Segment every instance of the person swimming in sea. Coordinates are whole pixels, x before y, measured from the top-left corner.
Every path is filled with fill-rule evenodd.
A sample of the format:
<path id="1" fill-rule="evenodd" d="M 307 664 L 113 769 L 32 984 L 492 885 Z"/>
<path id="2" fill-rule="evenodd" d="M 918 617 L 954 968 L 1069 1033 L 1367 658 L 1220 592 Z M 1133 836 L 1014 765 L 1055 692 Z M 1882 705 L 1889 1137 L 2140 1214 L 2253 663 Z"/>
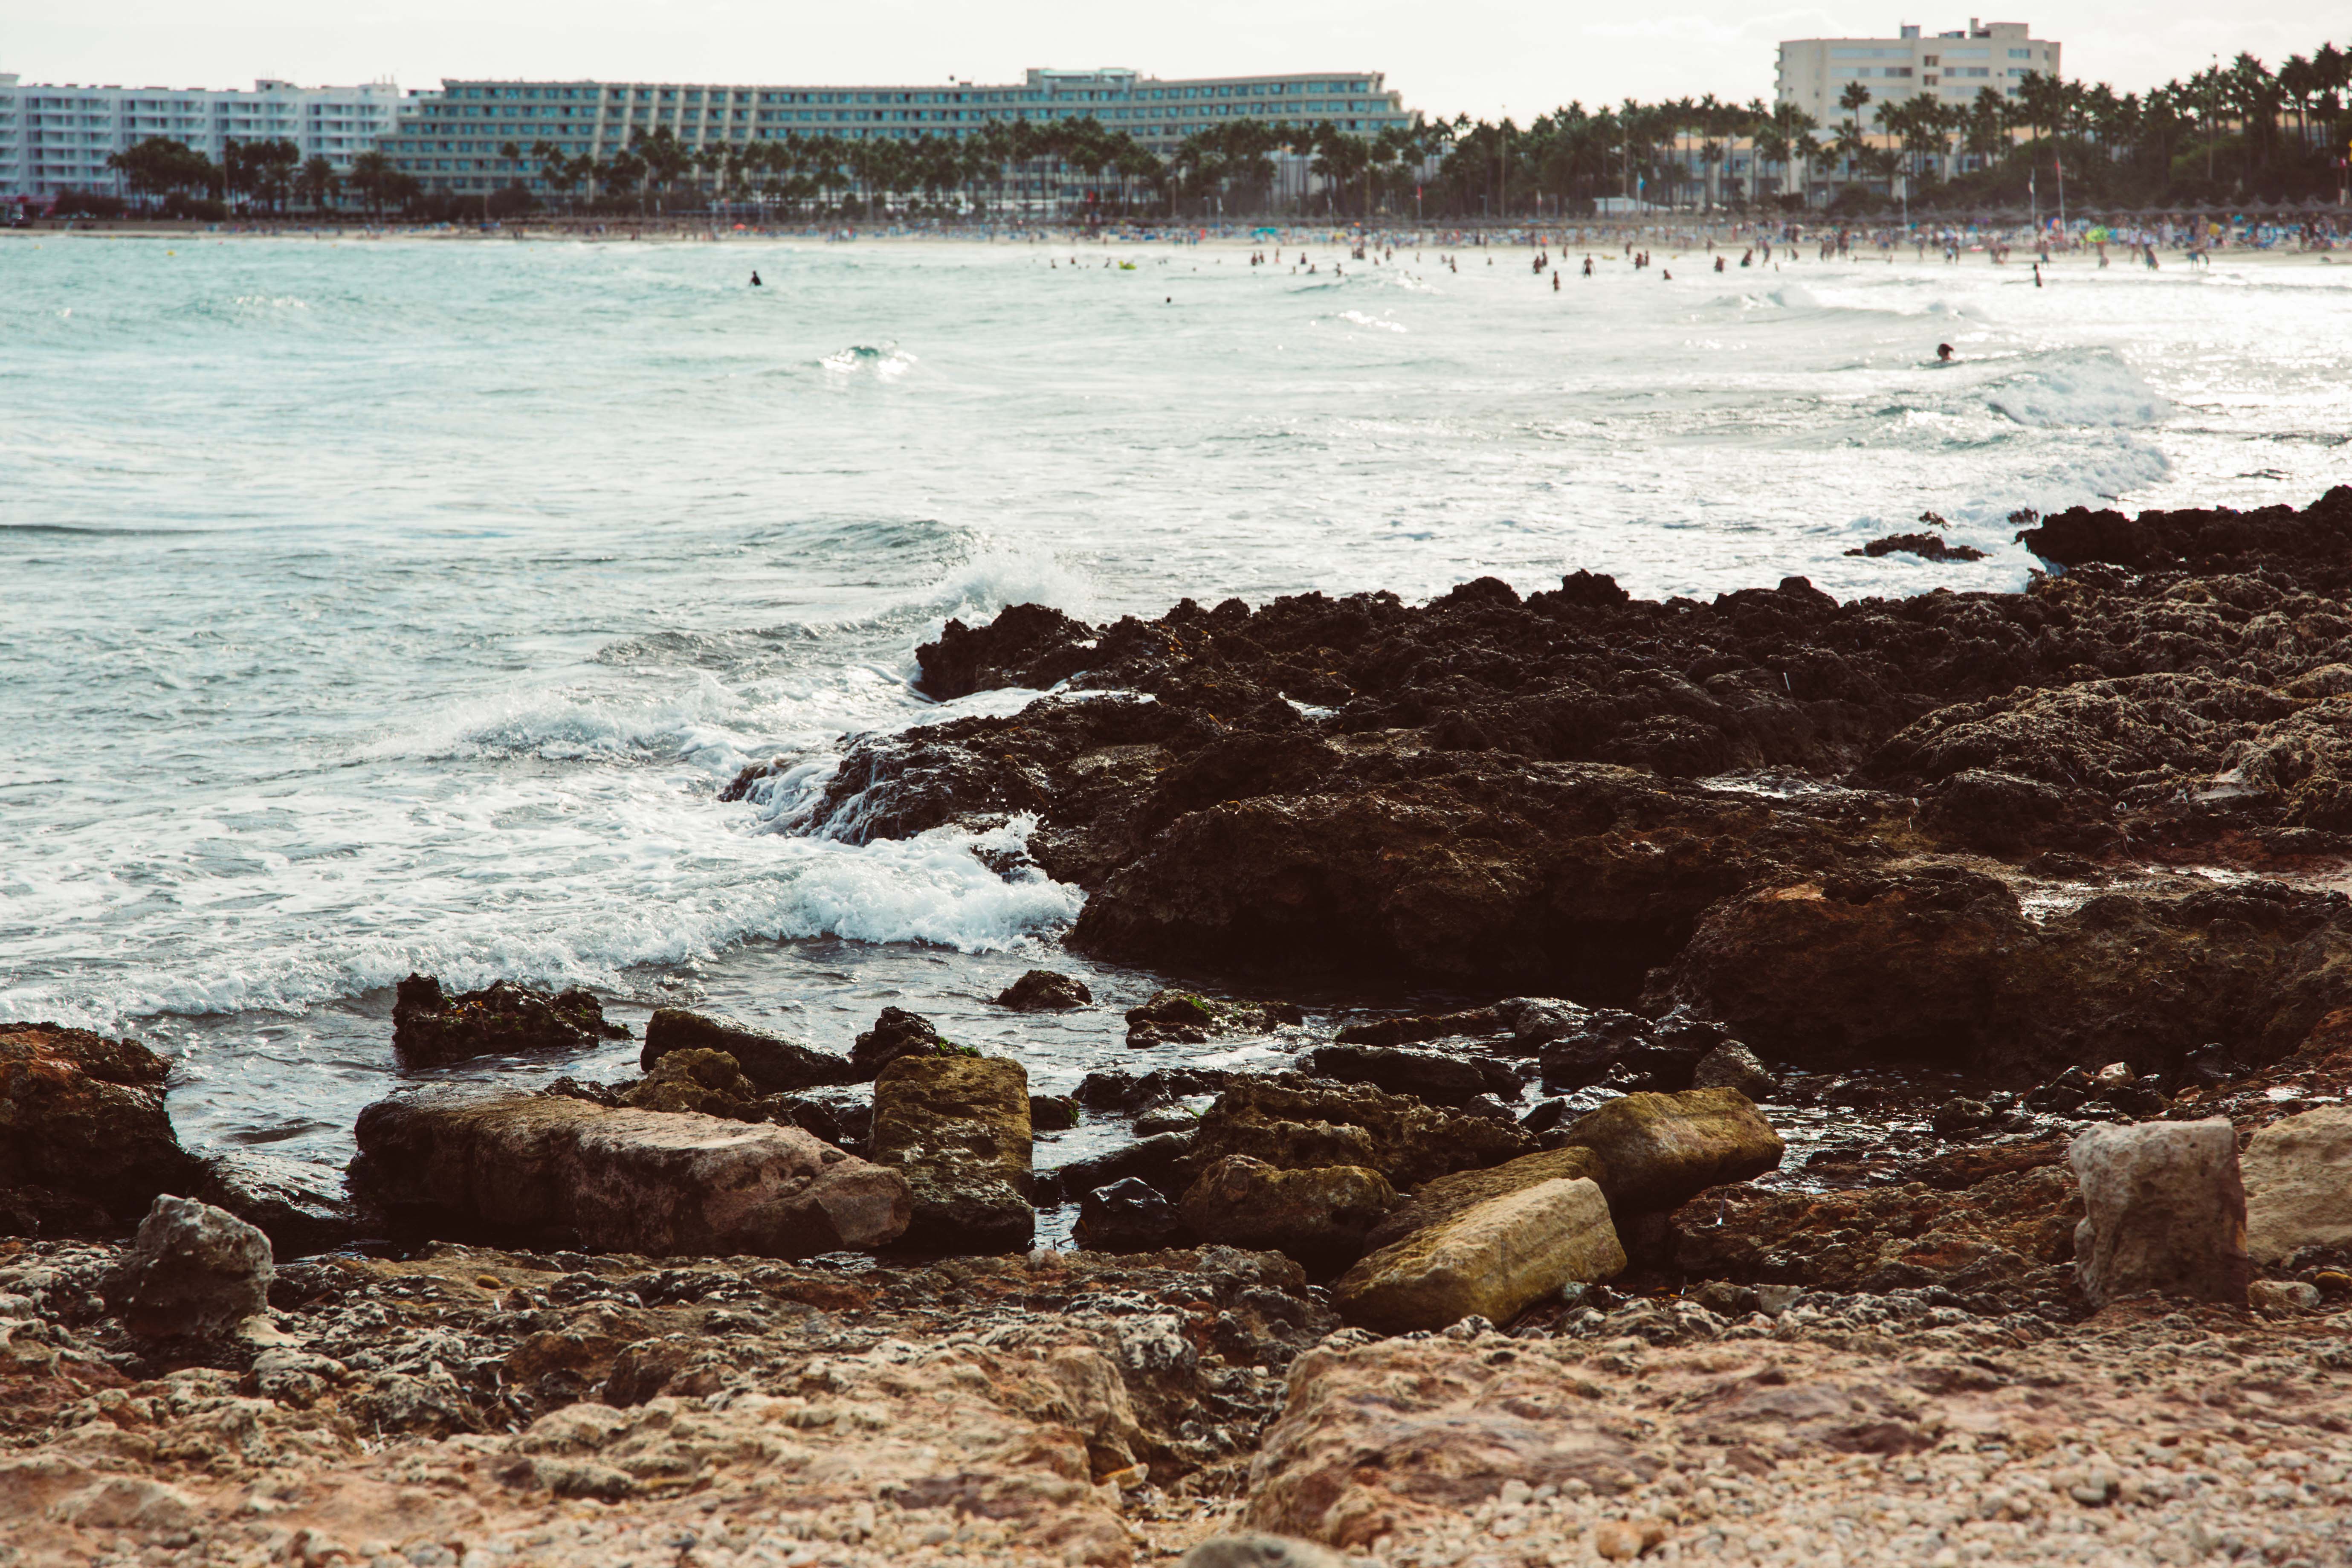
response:
<path id="1" fill-rule="evenodd" d="M 1948 342 L 1938 343 L 1936 353 L 1938 363 L 1951 363 L 1954 357 L 1954 348 Z"/>
<path id="2" fill-rule="evenodd" d="M 762 286 L 761 280 L 756 269 L 751 272 L 749 285 L 755 288 Z"/>

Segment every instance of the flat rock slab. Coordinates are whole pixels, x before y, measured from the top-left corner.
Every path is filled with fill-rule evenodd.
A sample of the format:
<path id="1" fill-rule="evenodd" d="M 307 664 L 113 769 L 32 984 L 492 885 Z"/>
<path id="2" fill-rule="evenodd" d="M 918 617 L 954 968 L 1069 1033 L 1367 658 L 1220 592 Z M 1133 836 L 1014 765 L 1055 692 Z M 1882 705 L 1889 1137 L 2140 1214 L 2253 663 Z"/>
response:
<path id="1" fill-rule="evenodd" d="M 1033 1133 L 1026 1072 L 1020 1063 L 1007 1058 L 911 1054 L 888 1061 L 876 1079 L 874 1120 L 870 1145 L 875 1160 L 902 1174 L 910 1190 L 913 1219 L 907 1237 L 911 1244 L 963 1254 L 1025 1250 L 1034 1237 L 1034 1214 L 1031 1200 Z"/>
<path id="2" fill-rule="evenodd" d="M 1600 1179 L 1614 1211 L 1636 1213 L 1672 1208 L 1708 1187 L 1749 1179 L 1779 1166 L 1785 1144 L 1747 1097 L 1734 1089 L 1717 1087 L 1675 1093 L 1638 1092 L 1622 1097 L 1579 1119 L 1560 1136 L 1562 1143 L 1590 1148 L 1601 1160 L 1604 1173 Z"/>
<path id="3" fill-rule="evenodd" d="M 1437 1177 L 1416 1190 L 1405 1203 L 1391 1209 L 1364 1238 L 1367 1249 L 1377 1250 L 1484 1202 L 1553 1180 L 1590 1179 L 1601 1183 L 1605 1170 L 1598 1155 L 1586 1147 L 1573 1145 L 1521 1156 L 1496 1166 Z"/>
<path id="4" fill-rule="evenodd" d="M 2275 1263 L 2305 1246 L 2352 1247 L 2352 1107 L 2336 1106 L 2309 1110 L 2277 1121 L 2256 1133 L 2240 1159 L 2245 1194 L 2247 1247 L 2255 1262 Z"/>
<path id="5" fill-rule="evenodd" d="M 1567 1282 L 1605 1280 L 1622 1271 L 1627 1262 L 1599 1186 L 1590 1179 L 1552 1180 L 1479 1204 L 1359 1261 L 1333 1287 L 1334 1303 L 1347 1321 L 1386 1332 L 1442 1329 L 1475 1315 L 1501 1326 Z"/>
<path id="6" fill-rule="evenodd" d="M 353 1188 L 392 1211 L 425 1221 L 552 1240 L 596 1250 L 667 1257 L 685 1254 L 793 1257 L 883 1246 L 906 1231 L 911 1212 L 907 1183 L 898 1173 L 848 1155 L 797 1128 L 741 1123 L 698 1114 L 609 1109 L 570 1098 L 444 1090 L 380 1101 L 361 1112 L 356 1130 L 361 1154 L 352 1170 Z"/>
<path id="7" fill-rule="evenodd" d="M 648 1023 L 639 1065 L 650 1072 L 663 1058 L 676 1051 L 692 1049 L 715 1050 L 733 1057 L 742 1073 L 763 1093 L 793 1092 L 818 1086 L 853 1082 L 860 1076 L 846 1058 L 829 1055 L 797 1041 L 751 1028 L 733 1019 L 702 1015 L 681 1009 L 656 1009 Z"/>

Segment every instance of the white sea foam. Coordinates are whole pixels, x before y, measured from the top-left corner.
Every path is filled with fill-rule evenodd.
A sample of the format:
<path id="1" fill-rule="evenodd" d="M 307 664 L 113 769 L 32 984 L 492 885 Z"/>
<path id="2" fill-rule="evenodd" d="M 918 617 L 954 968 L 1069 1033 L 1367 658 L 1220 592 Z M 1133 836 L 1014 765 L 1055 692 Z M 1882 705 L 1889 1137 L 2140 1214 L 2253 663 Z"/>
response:
<path id="1" fill-rule="evenodd" d="M 2171 405 L 2117 355 L 2105 351 L 2075 351 L 2045 355 L 2006 376 L 1986 392 L 1986 405 L 1996 413 L 2018 424 L 2044 429 L 2137 427 L 2156 425 L 2169 416 Z"/>

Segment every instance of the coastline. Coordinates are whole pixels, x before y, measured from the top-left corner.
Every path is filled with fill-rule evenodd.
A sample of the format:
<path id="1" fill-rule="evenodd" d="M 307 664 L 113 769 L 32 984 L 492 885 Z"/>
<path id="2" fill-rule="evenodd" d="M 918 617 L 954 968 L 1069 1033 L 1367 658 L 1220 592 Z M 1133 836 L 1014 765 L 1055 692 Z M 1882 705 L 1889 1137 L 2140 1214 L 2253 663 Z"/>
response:
<path id="1" fill-rule="evenodd" d="M 1763 1561 L 1830 1548 L 2055 1559 L 2076 1539 L 2162 1561 L 2336 1552 L 2352 1453 L 2337 1419 L 2352 1355 L 2352 1257 L 2326 1241 L 2260 1260 L 2252 1309 L 2085 1296 L 2068 1141 L 2089 1130 L 2229 1121 L 2241 1144 L 2286 1119 L 2342 1110 L 2352 1080 L 2352 486 L 2305 508 L 2020 518 L 2045 574 L 2022 592 L 1835 602 L 1803 580 L 1659 605 L 1583 571 L 1537 595 L 1480 578 L 1420 607 L 1384 594 L 1197 605 L 1097 626 L 1027 605 L 923 647 L 921 686 L 933 698 L 1003 689 L 1064 691 L 1018 711 L 861 740 L 803 828 L 885 838 L 1034 813 L 1028 863 L 1089 892 L 1070 946 L 1189 980 L 1128 1015 L 1130 1037 L 1276 1041 L 1290 1072 L 1102 1085 L 1066 1113 L 1130 1127 L 1118 1159 L 1182 1214 L 1137 1250 L 824 1258 L 807 1262 L 630 1256 L 550 1231 L 488 1249 L 451 1227 L 403 1236 L 312 1194 L 338 1248 L 278 1268 L 268 1321 L 199 1343 L 141 1341 L 103 1303 L 119 1243 L 0 1243 L 11 1426 L 0 1495 L 42 1519 L 25 1560 L 78 1562 L 118 1533 L 214 1561 L 625 1561 L 656 1547 L 711 1562 L 1146 1561 L 1244 1521 L 1400 1566 L 1486 1550 L 1562 1563 L 1654 1552 Z M 1700 1068 L 1732 1043 L 1748 1052 L 1778 1171 L 1613 1201 L 1625 1271 L 1494 1324 L 1465 1319 L 1400 1338 L 1342 1326 L 1328 1256 L 1288 1259 L 1195 1197 L 1213 1153 L 1311 1174 L 1336 1163 L 1295 1127 L 1363 1127 L 1355 1149 L 1395 1191 L 1594 1146 L 1559 1141 L 1613 1103 L 1711 1092 Z M 866 1090 L 736 1082 L 780 1043 L 741 1031 L 698 1089 L 664 1071 L 649 1028 L 643 1079 L 570 1087 L 560 1098 L 707 1130 L 791 1125 L 863 1162 L 880 1155 L 842 1114 Z M 1310 1035 L 1263 1001 L 1300 984 L 1356 995 L 1352 1028 Z M 1458 1436 L 1417 1446 L 1375 1413 L 1397 1376 L 1420 1379 L 1415 1418 Z M 1465 998 L 1445 1016 L 1396 1016 L 1375 995 L 1400 980 Z M 35 1041 L 34 1056 L 137 1095 L 148 1079 Z M 1432 1141 L 1486 1152 L 1433 1179 L 1419 1164 Z M 286 1216 L 228 1183 L 211 1198 L 284 1230 Z M 1324 1428 L 1381 1456 L 1342 1476 Z M 955 1066 L 886 1013 L 872 1034 Z M 732 788 L 753 798 L 780 774 L 755 765 Z M 1536 1101 L 1479 1104 L 1504 1078 Z M 1520 1425 L 1480 1427 L 1509 1398 Z"/>

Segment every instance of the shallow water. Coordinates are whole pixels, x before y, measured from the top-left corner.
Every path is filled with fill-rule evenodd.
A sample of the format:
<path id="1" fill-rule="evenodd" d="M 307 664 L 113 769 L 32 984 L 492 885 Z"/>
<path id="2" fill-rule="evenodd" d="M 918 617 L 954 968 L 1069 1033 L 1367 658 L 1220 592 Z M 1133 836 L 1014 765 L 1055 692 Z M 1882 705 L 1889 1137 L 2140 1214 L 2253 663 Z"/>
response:
<path id="1" fill-rule="evenodd" d="M 836 1049 L 891 1001 L 1028 1060 L 1039 1089 L 1066 1089 L 1087 1068 L 1205 1053 L 1128 1053 L 1115 1010 L 1048 1020 L 1003 1016 L 984 998 L 1043 956 L 1124 1005 L 1156 981 L 1059 954 L 1076 890 L 988 871 L 961 831 L 860 847 L 796 837 L 715 793 L 748 760 L 797 756 L 819 786 L 845 731 L 940 717 L 906 686 L 913 649 L 944 621 L 1034 598 L 1089 616 L 1313 589 L 1427 595 L 1482 572 L 1535 589 L 1580 566 L 1612 573 L 1637 593 L 1705 595 L 1801 574 L 1840 595 L 2018 586 L 2029 567 L 2006 516 L 2020 506 L 2304 503 L 2352 475 L 2352 268 L 2273 261 L 2159 274 L 2071 268 L 2041 291 L 2022 267 L 1797 263 L 1779 271 L 1569 274 L 1556 295 L 1517 250 L 1329 272 L 1248 268 L 1240 248 L 1127 247 L 1139 270 L 1105 269 L 1103 248 L 948 244 L 677 246 L 0 238 L 0 1016 L 129 1030 L 183 1054 L 171 1103 L 184 1137 L 339 1163 L 354 1111 L 390 1082 L 389 985 L 414 968 L 469 986 L 500 975 L 598 985 L 628 1022 L 673 995 L 770 1022 Z M 1927 510 L 1990 557 L 1972 566 L 1843 554 Z M 622 1045 L 583 1062 L 488 1064 L 483 1073 L 613 1075 L 632 1059 Z M 948 710 L 1003 711 L 1022 699 L 991 692 Z"/>

